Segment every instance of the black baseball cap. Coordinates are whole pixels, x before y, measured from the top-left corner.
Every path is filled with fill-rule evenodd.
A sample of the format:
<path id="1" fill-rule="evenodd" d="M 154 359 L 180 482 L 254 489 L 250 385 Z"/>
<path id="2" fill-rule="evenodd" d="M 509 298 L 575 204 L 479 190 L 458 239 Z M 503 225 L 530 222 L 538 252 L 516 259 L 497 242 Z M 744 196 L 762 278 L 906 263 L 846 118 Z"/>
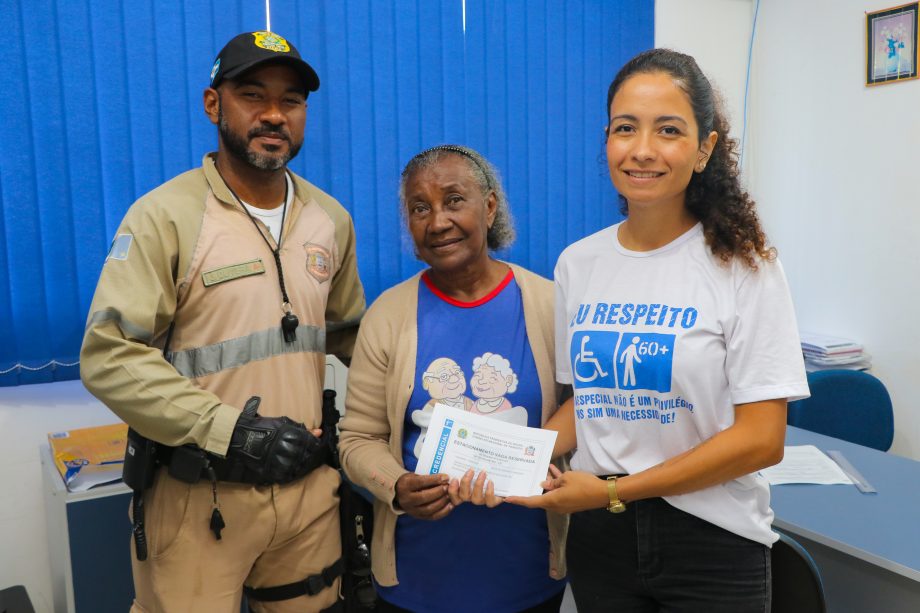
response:
<path id="1" fill-rule="evenodd" d="M 212 68 L 210 86 L 215 88 L 226 79 L 233 79 L 248 70 L 268 61 L 286 63 L 298 72 L 302 79 L 307 93 L 315 91 L 319 88 L 319 77 L 311 66 L 303 60 L 294 45 L 279 35 L 268 31 L 258 31 L 239 34 L 229 41 L 219 53 Z"/>

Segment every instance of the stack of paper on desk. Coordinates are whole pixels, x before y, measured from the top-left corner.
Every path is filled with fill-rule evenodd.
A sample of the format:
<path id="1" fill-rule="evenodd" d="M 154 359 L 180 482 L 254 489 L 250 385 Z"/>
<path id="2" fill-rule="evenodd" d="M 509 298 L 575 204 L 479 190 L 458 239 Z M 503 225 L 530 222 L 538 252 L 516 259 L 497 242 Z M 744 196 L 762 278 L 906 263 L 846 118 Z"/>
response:
<path id="1" fill-rule="evenodd" d="M 802 446 L 785 446 L 784 459 L 777 465 L 763 469 L 759 472 L 768 480 L 771 485 L 792 484 L 853 484 L 853 482 L 833 460 L 812 444 Z"/>
<path id="2" fill-rule="evenodd" d="M 805 332 L 800 332 L 800 339 L 807 370 L 811 371 L 842 368 L 842 369 L 867 370 L 871 365 L 870 357 L 864 351 L 862 345 L 851 340 L 844 338 Z"/>

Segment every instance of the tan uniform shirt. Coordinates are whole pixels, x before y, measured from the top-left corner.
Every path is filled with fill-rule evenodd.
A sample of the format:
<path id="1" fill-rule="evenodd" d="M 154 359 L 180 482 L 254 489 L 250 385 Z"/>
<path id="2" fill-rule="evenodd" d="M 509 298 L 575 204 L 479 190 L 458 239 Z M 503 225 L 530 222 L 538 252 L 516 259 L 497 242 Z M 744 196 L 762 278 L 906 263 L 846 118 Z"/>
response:
<path id="1" fill-rule="evenodd" d="M 295 195 L 287 211 L 280 252 L 286 288 L 299 324 L 295 343 L 285 343 L 281 332 L 282 302 L 278 273 L 272 252 L 216 170 L 214 154 L 207 155 L 201 168 L 182 174 L 140 198 L 127 212 L 102 271 L 91 307 L 81 354 L 81 377 L 87 389 L 142 435 L 170 446 L 193 443 L 213 453 L 225 455 L 240 410 L 250 396 L 261 396 L 260 415 L 285 415 L 312 428 L 321 424 L 321 396 L 327 351 L 347 358 L 352 348 L 356 324 L 366 306 L 356 264 L 354 228 L 350 217 L 337 201 L 303 179 L 293 176 Z M 256 222 L 273 247 L 275 243 L 264 224 Z M 172 324 L 166 361 L 162 351 Z"/>

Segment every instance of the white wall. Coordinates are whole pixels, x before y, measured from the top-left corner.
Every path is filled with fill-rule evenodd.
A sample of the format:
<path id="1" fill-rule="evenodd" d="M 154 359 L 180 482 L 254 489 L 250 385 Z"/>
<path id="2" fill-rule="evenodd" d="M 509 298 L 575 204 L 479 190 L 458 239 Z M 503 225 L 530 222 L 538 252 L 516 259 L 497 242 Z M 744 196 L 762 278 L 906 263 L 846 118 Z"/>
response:
<path id="1" fill-rule="evenodd" d="M 657 0 L 655 6 L 655 47 L 668 48 L 692 55 L 714 86 L 723 96 L 726 110 L 732 129 L 732 137 L 740 139 L 743 120 L 743 101 L 749 43 L 753 12 L 753 1 L 747 0 Z"/>
<path id="2" fill-rule="evenodd" d="M 747 144 L 744 161 L 745 181 L 756 201 L 769 237 L 779 251 L 793 292 L 800 329 L 850 337 L 862 342 L 873 357 L 873 373 L 887 385 L 895 407 L 895 453 L 920 459 L 920 412 L 914 399 L 920 368 L 920 319 L 916 316 L 920 290 L 920 258 L 915 242 L 920 230 L 920 189 L 917 144 L 920 139 L 920 80 L 870 87 L 864 86 L 865 13 L 898 4 L 886 0 L 770 0 L 761 2 L 758 16 L 748 110 Z M 658 0 L 656 7 L 656 45 L 690 52 L 725 93 L 737 137 L 754 0 Z"/>
<path id="3" fill-rule="evenodd" d="M 0 505 L 0 589 L 20 584 L 25 586 L 37 613 L 50 613 L 53 608 L 42 474 L 39 452 L 40 445 L 47 444 L 47 433 L 119 422 L 117 418 L 84 390 L 79 380 L 53 384 L 0 388 L 0 489 L 3 501 Z"/>
<path id="4" fill-rule="evenodd" d="M 801 329 L 852 337 L 862 342 L 873 357 L 872 372 L 886 384 L 895 406 L 895 453 L 920 459 L 920 407 L 916 402 L 920 369 L 920 319 L 917 306 L 920 299 L 920 257 L 916 243 L 920 230 L 920 154 L 920 80 L 865 87 L 865 12 L 899 4 L 888 0 L 771 0 L 761 4 L 755 49 L 755 87 L 751 129 L 753 189 L 770 234 L 779 248 L 795 299 Z"/>

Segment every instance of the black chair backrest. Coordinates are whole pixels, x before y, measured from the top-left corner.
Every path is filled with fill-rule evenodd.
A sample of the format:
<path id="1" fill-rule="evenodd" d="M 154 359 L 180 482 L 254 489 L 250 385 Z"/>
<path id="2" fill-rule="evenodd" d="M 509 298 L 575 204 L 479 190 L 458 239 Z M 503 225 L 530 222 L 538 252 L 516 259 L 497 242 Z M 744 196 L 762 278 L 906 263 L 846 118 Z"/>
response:
<path id="1" fill-rule="evenodd" d="M 35 613 L 32 604 L 25 587 L 21 585 L 18 585 L 3 589 L 0 589 L 0 613 Z"/>
<path id="2" fill-rule="evenodd" d="M 791 537 L 779 532 L 780 538 L 773 546 L 771 550 L 772 584 L 772 613 L 826 613 L 826 605 L 822 581 L 816 564 L 806 550 Z"/>

